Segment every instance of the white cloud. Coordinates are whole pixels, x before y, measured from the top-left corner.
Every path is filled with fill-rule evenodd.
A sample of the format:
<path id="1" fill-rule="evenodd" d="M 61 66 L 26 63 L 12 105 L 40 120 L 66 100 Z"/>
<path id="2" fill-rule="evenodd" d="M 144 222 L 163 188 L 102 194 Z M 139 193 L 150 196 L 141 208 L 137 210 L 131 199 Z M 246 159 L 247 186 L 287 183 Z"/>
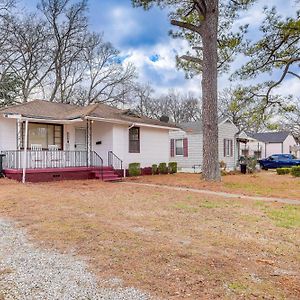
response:
<path id="1" fill-rule="evenodd" d="M 300 88 L 299 79 L 298 79 L 295 77 L 291 78 L 290 78 L 283 82 L 279 87 L 274 90 L 274 94 L 275 93 L 285 96 L 293 95 L 297 97 L 300 97 Z M 300 73 L 299 74 L 300 76 Z"/>
<path id="2" fill-rule="evenodd" d="M 168 38 L 165 43 L 161 43 L 151 46 L 146 47 L 132 48 L 125 52 L 122 52 L 122 55 L 128 55 L 124 62 L 125 63 L 132 63 L 136 66 L 139 76 L 139 81 L 144 82 L 149 82 L 154 88 L 156 94 L 166 93 L 170 89 L 175 89 L 182 92 L 193 92 L 199 94 L 200 91 L 199 86 L 199 79 L 186 80 L 183 71 L 177 69 L 175 60 L 176 54 L 184 53 L 188 48 L 187 43 L 182 40 L 176 40 Z M 155 61 L 149 59 L 154 55 L 159 58 Z"/>

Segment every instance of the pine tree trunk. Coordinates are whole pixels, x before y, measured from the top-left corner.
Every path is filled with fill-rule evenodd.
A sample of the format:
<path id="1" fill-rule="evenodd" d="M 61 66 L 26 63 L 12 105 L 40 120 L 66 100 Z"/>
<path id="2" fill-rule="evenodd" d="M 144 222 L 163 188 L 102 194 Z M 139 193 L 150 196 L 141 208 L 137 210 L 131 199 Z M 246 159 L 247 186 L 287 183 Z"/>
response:
<path id="1" fill-rule="evenodd" d="M 218 62 L 217 43 L 218 17 L 218 0 L 210 0 L 207 6 L 207 13 L 204 21 L 202 27 L 203 57 L 202 89 L 202 93 L 203 101 L 202 106 L 203 138 L 203 179 L 210 181 L 220 181 L 220 174 L 218 152 L 218 112 L 217 107 L 218 103 L 217 60 Z"/>

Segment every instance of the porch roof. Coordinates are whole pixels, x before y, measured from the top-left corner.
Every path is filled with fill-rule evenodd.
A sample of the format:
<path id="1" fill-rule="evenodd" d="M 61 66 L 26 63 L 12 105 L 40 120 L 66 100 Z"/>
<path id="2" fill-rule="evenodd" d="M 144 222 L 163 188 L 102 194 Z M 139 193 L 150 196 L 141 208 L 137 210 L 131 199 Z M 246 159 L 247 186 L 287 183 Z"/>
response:
<path id="1" fill-rule="evenodd" d="M 15 105 L 0 110 L 0 114 L 1 114 L 7 117 L 13 117 L 17 118 L 19 117 L 49 121 L 54 120 L 58 122 L 68 122 L 78 120 L 89 119 L 89 118 L 101 121 L 105 121 L 113 123 L 123 123 L 144 125 L 156 127 L 161 127 L 167 129 L 177 129 L 177 126 L 171 123 L 166 123 L 158 120 L 136 115 L 129 110 L 123 110 L 104 104 L 92 104 L 84 107 L 75 105 L 61 103 L 51 102 L 43 100 L 34 100 L 23 104 Z"/>

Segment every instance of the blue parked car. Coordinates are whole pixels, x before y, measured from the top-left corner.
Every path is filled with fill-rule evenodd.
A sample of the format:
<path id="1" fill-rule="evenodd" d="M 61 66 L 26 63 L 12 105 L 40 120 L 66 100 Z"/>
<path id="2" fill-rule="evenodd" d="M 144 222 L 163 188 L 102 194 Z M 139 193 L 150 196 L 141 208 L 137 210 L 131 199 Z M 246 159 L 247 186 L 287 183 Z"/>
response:
<path id="1" fill-rule="evenodd" d="M 290 154 L 276 154 L 272 155 L 267 158 L 259 160 L 260 167 L 265 170 L 272 169 L 287 167 L 297 166 L 300 165 L 300 159 L 297 159 L 294 155 Z"/>

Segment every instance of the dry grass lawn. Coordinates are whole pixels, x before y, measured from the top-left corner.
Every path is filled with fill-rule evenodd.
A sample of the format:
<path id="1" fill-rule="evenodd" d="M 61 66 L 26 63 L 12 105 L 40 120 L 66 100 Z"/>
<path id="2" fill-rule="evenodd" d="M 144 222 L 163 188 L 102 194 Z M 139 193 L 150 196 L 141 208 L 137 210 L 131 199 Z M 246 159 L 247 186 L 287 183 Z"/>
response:
<path id="1" fill-rule="evenodd" d="M 0 217 L 7 217 L 17 221 L 19 225 L 25 227 L 33 239 L 44 247 L 52 247 L 61 251 L 73 251 L 77 254 L 86 258 L 92 270 L 102 278 L 118 277 L 122 279 L 126 285 L 133 285 L 163 299 L 300 299 L 300 206 L 242 200 L 228 200 L 191 193 L 128 185 L 116 183 L 112 184 L 95 181 L 75 181 L 25 185 L 7 180 L 0 180 Z"/>
<path id="2" fill-rule="evenodd" d="M 245 195 L 274 197 L 296 199 L 300 199 L 300 178 L 296 178 L 290 175 L 278 175 L 273 171 L 263 171 L 258 173 L 243 175 L 241 174 L 222 176 L 222 183 L 208 183 L 201 179 L 199 174 L 195 174 L 179 173 L 171 175 L 164 175 L 146 176 L 135 178 L 128 178 L 127 180 L 131 180 L 139 182 L 148 183 L 195 188 L 198 189 L 206 189 L 216 191 L 220 191 L 232 193 L 236 193 Z"/>

